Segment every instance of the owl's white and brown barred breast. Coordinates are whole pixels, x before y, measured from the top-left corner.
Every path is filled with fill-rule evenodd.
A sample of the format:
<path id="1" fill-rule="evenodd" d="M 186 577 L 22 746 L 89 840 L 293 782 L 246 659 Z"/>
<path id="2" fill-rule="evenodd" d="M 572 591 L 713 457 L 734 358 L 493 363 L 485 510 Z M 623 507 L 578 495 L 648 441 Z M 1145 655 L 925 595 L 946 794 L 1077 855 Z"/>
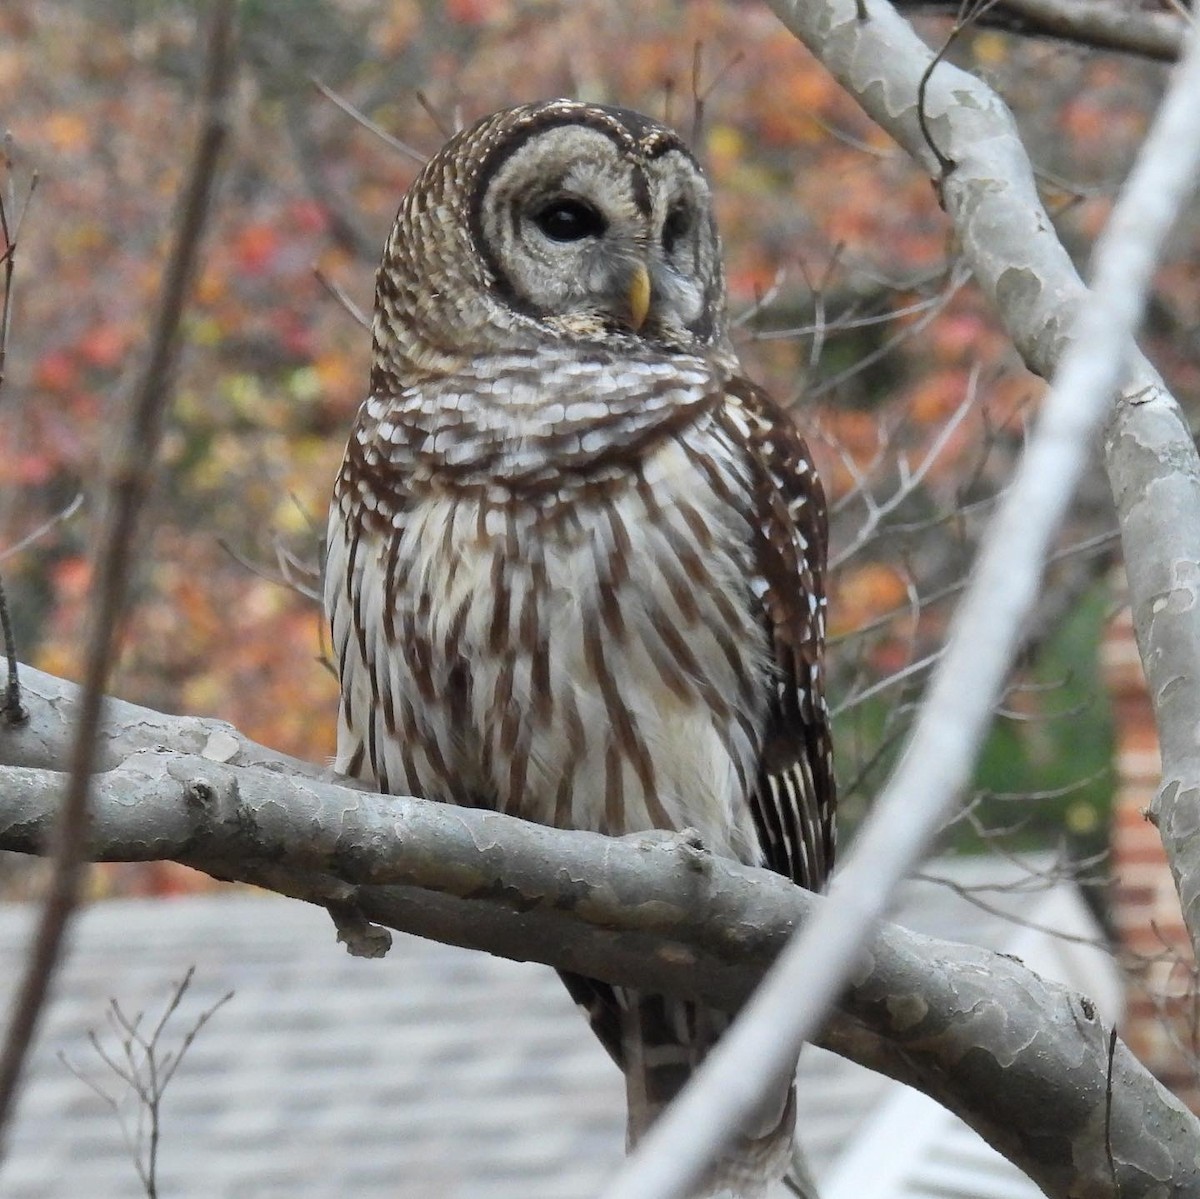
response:
<path id="1" fill-rule="evenodd" d="M 342 692 L 336 767 L 393 792 L 494 809 L 551 825 L 609 833 L 694 828 L 713 852 L 779 871 L 805 887 L 822 887 L 833 862 L 835 793 L 822 676 L 826 518 L 823 495 L 806 448 L 789 416 L 743 378 L 728 338 L 720 250 L 705 176 L 675 133 L 637 114 L 562 100 L 499 112 L 454 138 L 427 165 L 402 202 L 377 279 L 370 395 L 360 411 L 335 488 L 328 535 L 326 598 Z M 726 1013 L 563 974 L 626 1078 L 632 1143 L 671 1099 L 726 1026 Z M 714 1169 L 711 1181 L 756 1196 L 787 1164 L 795 1105 L 787 1084 Z"/>
<path id="2" fill-rule="evenodd" d="M 554 349 L 475 364 L 467 374 L 405 399 L 366 401 L 340 477 L 327 566 L 334 644 L 344 688 L 338 769 L 376 777 L 381 788 L 493 808 L 543 823 L 610 833 L 694 827 L 714 851 L 754 864 L 781 857 L 818 882 L 826 847 L 809 853 L 789 812 L 770 812 L 757 824 L 752 804 L 782 680 L 764 606 L 786 610 L 801 670 L 794 702 L 811 722 L 820 699 L 821 595 L 801 587 L 820 528 L 819 493 L 783 494 L 758 441 L 789 441 L 796 478 L 811 470 L 798 437 L 752 404 L 760 395 L 731 395 L 724 374 L 698 359 L 629 365 L 597 351 L 586 360 Z M 760 546 L 781 519 L 793 530 L 774 592 L 760 560 Z M 508 393 L 501 421 L 485 397 L 497 383 Z M 606 394 L 605 377 L 620 376 L 619 404 L 588 398 Z M 762 797 L 769 807 L 789 802 L 782 793 Z"/>

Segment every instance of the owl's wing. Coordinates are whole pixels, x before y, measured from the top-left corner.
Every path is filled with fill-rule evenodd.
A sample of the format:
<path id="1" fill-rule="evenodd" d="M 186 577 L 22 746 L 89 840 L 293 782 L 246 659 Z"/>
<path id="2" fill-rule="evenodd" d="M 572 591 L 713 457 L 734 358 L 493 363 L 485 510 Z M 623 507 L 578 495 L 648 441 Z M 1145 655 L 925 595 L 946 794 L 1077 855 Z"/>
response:
<path id="1" fill-rule="evenodd" d="M 393 666 L 411 643 L 398 623 L 397 591 L 405 564 L 399 558 L 410 499 L 402 472 L 391 468 L 377 432 L 381 415 L 388 410 L 373 394 L 359 411 L 336 482 L 327 527 L 324 563 L 324 604 L 331 634 L 331 648 L 341 686 L 335 771 L 375 784 L 382 792 L 409 790 L 413 784 L 403 764 L 407 747 L 398 687 L 394 685 Z"/>
<path id="2" fill-rule="evenodd" d="M 748 454 L 752 474 L 756 573 L 752 586 L 761 611 L 776 672 L 758 778 L 751 803 L 767 866 L 809 889 L 819 890 L 827 879 L 834 861 L 836 797 L 829 718 L 824 693 L 825 585 L 828 514 L 824 494 L 806 444 L 786 411 L 761 390 L 739 377 L 729 382 L 724 416 Z"/>

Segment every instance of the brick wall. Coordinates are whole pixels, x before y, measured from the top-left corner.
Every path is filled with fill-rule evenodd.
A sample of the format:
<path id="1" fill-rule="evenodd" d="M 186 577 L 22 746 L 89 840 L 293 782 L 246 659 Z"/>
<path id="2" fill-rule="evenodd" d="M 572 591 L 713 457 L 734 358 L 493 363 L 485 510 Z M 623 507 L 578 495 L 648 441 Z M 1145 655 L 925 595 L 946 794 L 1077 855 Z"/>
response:
<path id="1" fill-rule="evenodd" d="M 1200 1111 L 1200 1076 L 1196 1065 L 1200 1042 L 1200 1001 L 1197 997 L 1194 959 L 1158 831 L 1145 815 L 1159 784 L 1160 762 L 1152 711 L 1135 642 L 1130 612 L 1126 608 L 1109 626 L 1102 649 L 1104 673 L 1113 704 L 1116 745 L 1117 795 L 1112 826 L 1112 918 L 1129 978 L 1126 1019 L 1121 1035 L 1148 1068 L 1196 1111 Z"/>

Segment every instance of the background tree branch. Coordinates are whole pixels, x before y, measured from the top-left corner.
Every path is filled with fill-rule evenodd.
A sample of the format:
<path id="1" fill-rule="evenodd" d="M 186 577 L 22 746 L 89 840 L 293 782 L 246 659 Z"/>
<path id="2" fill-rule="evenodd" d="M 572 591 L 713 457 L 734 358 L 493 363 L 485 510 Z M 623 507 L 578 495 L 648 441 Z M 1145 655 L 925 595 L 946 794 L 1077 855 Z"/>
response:
<path id="1" fill-rule="evenodd" d="M 88 852 L 95 860 L 174 860 L 336 908 L 395 929 L 657 991 L 682 993 L 732 1007 L 744 1000 L 797 925 L 828 903 L 775 875 L 713 858 L 674 838 L 622 838 L 554 830 L 497 814 L 362 792 L 253 743 L 222 722 L 169 716 L 113 700 L 101 730 L 106 768 L 95 779 Z M 1109 1033 L 1087 1000 L 1039 978 L 1012 958 L 884 926 L 871 943 L 819 1044 L 925 1091 L 960 1115 L 1054 1196 L 1115 1194 L 1104 1141 Z M 60 766 L 79 697 L 73 685 L 26 667 L 27 727 L 0 731 L 0 849 L 45 853 L 61 788 Z M 1168 1179 L 1179 1194 L 1200 1182 L 1200 1124 L 1119 1045 L 1113 1062 L 1111 1142 L 1125 1199 Z"/>
<path id="2" fill-rule="evenodd" d="M 1054 38 L 1084 47 L 1128 53 L 1162 61 L 1174 61 L 1181 55 L 1187 32 L 1187 21 L 1180 13 L 1151 10 L 1105 0 L 995 0 L 991 3 L 962 4 L 959 0 L 899 0 L 896 8 L 915 15 L 930 14 L 951 15 L 967 23 L 1004 30 L 1018 35 Z"/>

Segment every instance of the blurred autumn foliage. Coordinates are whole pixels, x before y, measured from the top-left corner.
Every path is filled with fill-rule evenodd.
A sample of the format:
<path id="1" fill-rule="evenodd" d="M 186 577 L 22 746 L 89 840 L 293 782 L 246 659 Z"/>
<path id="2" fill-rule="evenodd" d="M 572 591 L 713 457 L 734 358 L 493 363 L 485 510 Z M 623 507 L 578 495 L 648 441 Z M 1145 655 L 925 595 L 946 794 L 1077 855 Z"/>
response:
<path id="1" fill-rule="evenodd" d="M 962 272 L 930 181 L 866 119 L 763 5 L 737 0 L 623 5 L 505 0 L 244 0 L 235 147 L 190 313 L 157 504 L 157 530 L 136 579 L 137 604 L 114 689 L 123 696 L 162 709 L 221 715 L 260 741 L 317 761 L 332 751 L 335 683 L 322 662 L 321 619 L 310 595 L 330 484 L 367 377 L 369 336 L 313 273 L 317 270 L 369 313 L 375 256 L 416 164 L 347 116 L 313 87 L 318 79 L 418 152 L 432 152 L 455 123 L 522 100 L 563 93 L 642 109 L 690 130 L 703 100 L 696 144 L 714 179 L 740 344 L 750 372 L 789 402 L 815 444 L 834 503 L 838 566 L 832 602 L 844 781 L 849 795 L 869 795 L 916 694 L 956 584 L 1041 391 Z M 38 0 L 0 8 L 0 115 L 13 140 L 9 179 L 17 194 L 39 177 L 18 244 L 13 336 L 0 404 L 0 551 L 23 656 L 55 674 L 76 675 L 88 594 L 87 556 L 107 430 L 141 350 L 192 126 L 197 47 L 195 5 L 145 0 Z M 986 32 L 965 36 L 951 56 L 987 74 L 1014 105 L 1068 244 L 1084 254 L 1148 122 L 1162 68 Z M 1038 713 L 1086 707 L 1095 634 L 1108 609 L 1092 571 L 1038 643 L 1044 646 L 985 765 L 981 785 L 997 791 L 1057 787 L 1105 766 L 1106 718 L 1093 699 L 1086 750 L 1073 757 Z M 1196 227 L 1181 232 L 1156 296 L 1152 348 L 1181 395 L 1199 390 Z M 190 884 L 177 869 L 109 873 L 106 887 L 164 889 Z M 1089 537 L 1106 528 L 1105 505 L 1088 496 L 1069 537 Z M 11 558 L 3 553 L 82 493 L 81 508 Z M 933 21 L 923 28 L 939 42 L 947 26 Z M 1080 694 L 1046 686 L 1071 677 Z"/>

